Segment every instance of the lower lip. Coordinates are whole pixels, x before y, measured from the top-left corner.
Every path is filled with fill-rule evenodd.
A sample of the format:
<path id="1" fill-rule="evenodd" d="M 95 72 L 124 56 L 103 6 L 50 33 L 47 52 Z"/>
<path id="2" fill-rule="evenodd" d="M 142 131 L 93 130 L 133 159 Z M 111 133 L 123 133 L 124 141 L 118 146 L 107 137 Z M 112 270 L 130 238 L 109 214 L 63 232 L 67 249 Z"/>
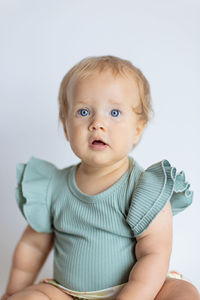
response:
<path id="1" fill-rule="evenodd" d="M 107 148 L 109 146 L 107 144 L 103 145 L 105 144 L 90 144 L 90 148 L 94 149 L 95 150 L 103 150 Z"/>

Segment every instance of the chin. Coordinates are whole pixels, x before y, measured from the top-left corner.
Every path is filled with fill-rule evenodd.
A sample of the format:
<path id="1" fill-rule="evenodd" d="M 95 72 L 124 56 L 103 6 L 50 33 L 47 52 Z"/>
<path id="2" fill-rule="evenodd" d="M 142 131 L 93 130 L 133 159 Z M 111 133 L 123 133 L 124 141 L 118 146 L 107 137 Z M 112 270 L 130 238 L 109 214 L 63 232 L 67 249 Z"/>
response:
<path id="1" fill-rule="evenodd" d="M 93 155 L 95 156 L 85 158 L 84 160 L 84 158 L 82 159 L 85 163 L 94 167 L 101 167 L 110 165 L 111 161 L 111 160 L 102 156 L 98 155 Z"/>

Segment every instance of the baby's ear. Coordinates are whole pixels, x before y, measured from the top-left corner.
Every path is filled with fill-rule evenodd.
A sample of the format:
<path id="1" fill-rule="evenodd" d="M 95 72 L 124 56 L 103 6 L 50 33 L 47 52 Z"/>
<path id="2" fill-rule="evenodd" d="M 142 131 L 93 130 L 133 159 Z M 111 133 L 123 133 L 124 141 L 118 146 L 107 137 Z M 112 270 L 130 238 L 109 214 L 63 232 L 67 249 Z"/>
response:
<path id="1" fill-rule="evenodd" d="M 69 140 L 69 138 L 67 130 L 65 121 L 62 121 L 64 133 L 67 140 L 68 142 Z"/>
<path id="2" fill-rule="evenodd" d="M 146 126 L 146 121 L 144 120 L 139 120 L 138 123 L 137 127 L 139 135 L 140 134 L 141 135 Z"/>
<path id="3" fill-rule="evenodd" d="M 137 144 L 146 126 L 146 122 L 143 120 L 139 120 L 136 127 L 135 139 L 134 144 Z"/>

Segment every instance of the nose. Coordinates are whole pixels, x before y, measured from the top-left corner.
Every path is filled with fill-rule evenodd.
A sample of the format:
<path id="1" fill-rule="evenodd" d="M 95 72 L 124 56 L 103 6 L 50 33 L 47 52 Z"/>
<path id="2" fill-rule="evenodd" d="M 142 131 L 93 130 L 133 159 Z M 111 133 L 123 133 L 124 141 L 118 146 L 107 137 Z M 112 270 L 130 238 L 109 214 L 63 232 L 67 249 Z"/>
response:
<path id="1" fill-rule="evenodd" d="M 96 119 L 92 119 L 94 120 L 90 123 L 89 127 L 89 131 L 97 130 L 101 129 L 99 130 L 105 130 L 105 127 L 102 121 Z"/>

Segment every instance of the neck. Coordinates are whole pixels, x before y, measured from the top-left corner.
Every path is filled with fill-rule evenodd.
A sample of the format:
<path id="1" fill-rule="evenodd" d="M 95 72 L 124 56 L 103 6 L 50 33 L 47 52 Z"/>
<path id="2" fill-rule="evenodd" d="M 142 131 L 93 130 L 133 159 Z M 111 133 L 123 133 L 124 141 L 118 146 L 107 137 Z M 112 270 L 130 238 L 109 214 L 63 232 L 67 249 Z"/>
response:
<path id="1" fill-rule="evenodd" d="M 96 178 L 103 177 L 111 175 L 113 175 L 116 173 L 125 173 L 127 170 L 129 166 L 129 161 L 128 157 L 126 157 L 121 160 L 115 163 L 113 163 L 110 165 L 99 167 L 94 167 L 82 161 L 77 170 L 77 173 L 81 174 L 82 176 Z"/>

